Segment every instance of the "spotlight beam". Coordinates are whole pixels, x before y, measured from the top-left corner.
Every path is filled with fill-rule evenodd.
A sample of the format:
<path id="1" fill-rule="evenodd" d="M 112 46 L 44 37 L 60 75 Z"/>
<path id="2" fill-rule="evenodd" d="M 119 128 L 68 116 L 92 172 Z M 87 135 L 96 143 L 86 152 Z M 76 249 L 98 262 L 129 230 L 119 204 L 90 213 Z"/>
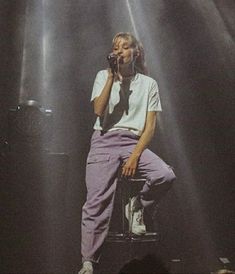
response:
<path id="1" fill-rule="evenodd" d="M 184 145 L 182 141 L 183 139 L 183 134 L 176 125 L 180 124 L 175 113 L 177 113 L 174 109 L 174 104 L 172 104 L 172 99 L 171 94 L 164 94 L 166 98 L 166 102 L 165 106 L 170 117 L 169 121 L 171 130 L 172 131 L 170 136 L 174 136 L 174 140 L 167 140 L 168 143 L 171 143 L 171 150 L 173 146 L 176 154 L 177 160 L 182 171 L 183 176 L 181 184 L 184 184 L 184 188 L 187 197 L 184 197 L 184 207 L 182 203 L 182 211 L 185 216 L 189 213 L 185 209 L 185 202 L 189 208 L 190 212 L 194 214 L 194 226 L 200 235 L 200 244 L 204 247 L 204 251 L 206 256 L 215 252 L 215 248 L 205 220 L 203 211 L 201 204 L 200 197 L 198 193 L 192 167 Z M 135 1 L 135 6 L 136 8 L 134 14 L 129 0 L 126 0 L 126 4 L 129 14 L 130 20 L 135 34 L 139 39 L 139 36 L 136 28 L 136 24 L 141 29 L 139 33 L 143 33 L 145 37 L 144 42 L 144 47 L 148 49 L 148 54 L 151 56 L 155 56 L 158 61 L 153 63 L 153 69 L 161 78 L 161 84 L 167 91 L 167 79 L 164 78 L 164 71 L 161 71 L 161 67 L 156 65 L 161 60 L 161 56 L 157 56 L 159 54 L 151 35 L 148 31 L 148 24 L 146 14 L 142 11 L 145 10 L 141 6 L 143 2 L 139 1 Z M 159 118 L 160 122 L 160 131 L 167 131 Z M 182 194 L 179 189 L 177 192 L 179 201 L 182 201 Z M 161 25 L 156 25 L 156 32 L 160 34 Z M 163 0 L 159 5 L 164 9 L 165 2 Z M 158 16 L 161 11 L 157 11 L 155 16 Z M 176 44 L 177 47 L 177 41 L 171 41 Z"/>

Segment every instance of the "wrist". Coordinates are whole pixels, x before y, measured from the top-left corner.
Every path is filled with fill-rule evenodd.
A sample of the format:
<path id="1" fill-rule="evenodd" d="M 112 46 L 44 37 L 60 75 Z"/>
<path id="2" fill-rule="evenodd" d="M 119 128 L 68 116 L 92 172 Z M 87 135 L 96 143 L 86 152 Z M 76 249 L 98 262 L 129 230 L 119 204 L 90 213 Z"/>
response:
<path id="1" fill-rule="evenodd" d="M 109 67 L 108 72 L 108 79 L 106 80 L 113 80 L 114 78 L 114 74 Z"/>
<path id="2" fill-rule="evenodd" d="M 141 152 L 132 151 L 134 152 L 132 152 L 132 157 L 136 158 L 137 159 L 141 156 Z"/>

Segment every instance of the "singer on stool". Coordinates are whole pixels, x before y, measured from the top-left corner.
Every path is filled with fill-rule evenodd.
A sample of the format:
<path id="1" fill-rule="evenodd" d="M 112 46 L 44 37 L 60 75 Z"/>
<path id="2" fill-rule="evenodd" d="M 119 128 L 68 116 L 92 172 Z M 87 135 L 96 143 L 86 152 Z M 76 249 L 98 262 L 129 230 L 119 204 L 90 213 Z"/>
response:
<path id="1" fill-rule="evenodd" d="M 157 117 L 157 113 L 162 111 L 157 81 L 147 75 L 144 59 L 144 51 L 140 42 L 130 33 L 117 33 L 113 39 L 112 44 L 112 52 L 109 56 L 110 68 L 100 70 L 95 79 L 91 97 L 91 101 L 97 118 L 94 125 L 94 132 L 91 138 L 91 144 L 86 166 L 86 180 L 87 192 L 86 201 L 82 208 L 81 235 L 81 241 L 82 267 L 78 274 L 94 274 L 93 266 L 99 262 L 103 244 L 108 234 L 110 222 L 112 216 L 114 199 L 118 178 L 118 170 L 121 165 L 122 177 L 132 178 L 137 172 L 147 179 L 140 194 L 130 199 L 131 209 L 133 213 L 133 219 L 132 232 L 141 236 L 146 235 L 145 225 L 141 222 L 143 209 L 150 208 L 155 202 L 159 203 L 160 198 L 165 195 L 175 179 L 175 175 L 171 167 L 158 156 L 147 148 L 154 134 Z"/>

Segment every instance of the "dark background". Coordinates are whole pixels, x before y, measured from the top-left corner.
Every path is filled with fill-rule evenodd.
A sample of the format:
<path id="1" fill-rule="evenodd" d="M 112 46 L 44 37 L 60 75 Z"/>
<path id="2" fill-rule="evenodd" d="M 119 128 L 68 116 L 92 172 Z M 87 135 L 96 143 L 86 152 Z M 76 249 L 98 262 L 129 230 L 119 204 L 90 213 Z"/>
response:
<path id="1" fill-rule="evenodd" d="M 159 214 L 163 239 L 156 252 L 165 263 L 177 258 L 181 260 L 181 271 L 187 273 L 201 273 L 221 267 L 219 258 L 227 257 L 234 266 L 234 226 L 235 112 L 235 2 L 231 0 L 184 0 L 172 1 L 168 0 L 124 1 L 95 0 L 17 1 L 0 1 L 0 134 L 2 151 L 8 128 L 8 109 L 27 99 L 37 99 L 44 107 L 53 110 L 53 138 L 50 145 L 51 155 L 45 157 L 36 153 L 28 159 L 27 153 L 9 155 L 1 152 L 1 225 L 1 257 L 2 273 L 76 273 L 80 263 L 80 231 L 81 207 L 85 199 L 85 164 L 94 118 L 89 100 L 94 79 L 97 71 L 107 66 L 105 56 L 110 52 L 112 36 L 119 31 L 129 31 L 135 33 L 144 45 L 149 74 L 158 81 L 163 110 L 158 119 L 158 129 L 151 145 L 152 150 L 173 166 L 179 179 L 162 204 Z M 110 259 L 110 254 L 106 254 L 104 249 L 104 258 Z"/>

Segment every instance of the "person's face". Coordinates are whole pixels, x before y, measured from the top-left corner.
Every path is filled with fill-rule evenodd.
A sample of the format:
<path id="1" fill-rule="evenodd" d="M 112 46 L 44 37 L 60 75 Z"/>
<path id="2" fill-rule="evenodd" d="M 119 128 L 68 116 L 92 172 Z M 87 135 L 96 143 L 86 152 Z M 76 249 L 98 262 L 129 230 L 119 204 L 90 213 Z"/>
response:
<path id="1" fill-rule="evenodd" d="M 127 39 L 125 39 L 120 37 L 118 38 L 117 38 L 113 46 L 113 53 L 117 55 L 119 60 L 119 63 L 122 64 L 127 64 L 131 63 L 134 59 L 134 50 L 130 45 L 130 41 Z"/>

